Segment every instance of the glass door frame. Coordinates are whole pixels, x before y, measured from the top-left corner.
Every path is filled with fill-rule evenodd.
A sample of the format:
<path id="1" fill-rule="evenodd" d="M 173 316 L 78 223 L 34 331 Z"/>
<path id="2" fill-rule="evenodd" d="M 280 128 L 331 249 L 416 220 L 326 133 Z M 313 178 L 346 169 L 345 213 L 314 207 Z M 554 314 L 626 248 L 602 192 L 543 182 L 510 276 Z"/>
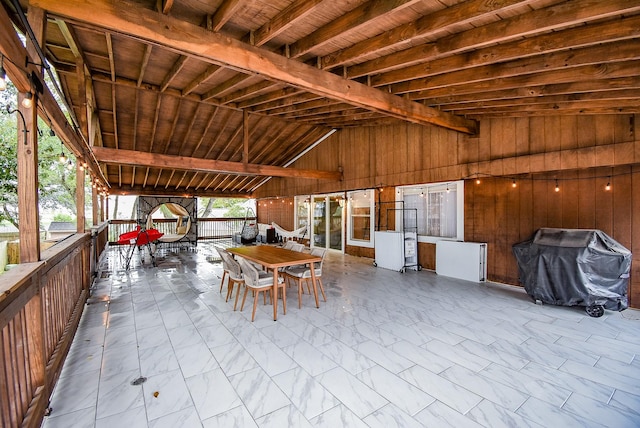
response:
<path id="1" fill-rule="evenodd" d="M 316 247 L 338 252 L 344 253 L 345 249 L 345 234 L 346 230 L 345 219 L 345 214 L 346 206 L 343 192 L 337 193 L 321 194 L 296 197 L 297 200 L 304 198 L 305 204 L 308 203 L 306 224 L 308 225 L 309 246 L 312 248 Z M 315 214 L 316 210 L 316 203 L 324 203 L 323 212 L 324 218 L 317 221 L 320 222 L 323 220 L 325 225 L 332 225 L 333 227 L 325 227 L 324 232 L 324 236 L 320 238 L 316 231 L 316 220 Z M 332 248 L 332 237 L 335 243 L 338 237 L 336 226 L 339 226 L 339 248 Z M 302 224 L 302 219 L 298 218 L 298 210 L 296 207 L 296 217 L 295 221 L 297 225 Z M 335 209 L 333 214 L 327 208 L 331 208 L 333 202 Z M 339 212 L 339 219 L 334 215 Z M 339 207 L 335 207 L 336 199 Z M 325 245 L 318 245 L 321 241 Z"/>

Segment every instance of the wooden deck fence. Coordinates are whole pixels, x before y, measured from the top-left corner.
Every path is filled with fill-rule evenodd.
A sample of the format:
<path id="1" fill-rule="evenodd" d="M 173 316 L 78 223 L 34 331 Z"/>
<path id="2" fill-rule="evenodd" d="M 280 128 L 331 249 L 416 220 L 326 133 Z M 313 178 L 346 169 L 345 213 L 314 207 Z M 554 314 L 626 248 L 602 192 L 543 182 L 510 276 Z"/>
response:
<path id="1" fill-rule="evenodd" d="M 92 229 L 91 233 L 75 234 L 43 252 L 39 262 L 21 264 L 1 275 L 0 292 L 0 428 L 25 427 L 39 427 L 49 403 L 49 397 L 58 378 L 79 322 L 88 294 L 95 268 L 106 245 L 108 228 L 106 223 Z"/>

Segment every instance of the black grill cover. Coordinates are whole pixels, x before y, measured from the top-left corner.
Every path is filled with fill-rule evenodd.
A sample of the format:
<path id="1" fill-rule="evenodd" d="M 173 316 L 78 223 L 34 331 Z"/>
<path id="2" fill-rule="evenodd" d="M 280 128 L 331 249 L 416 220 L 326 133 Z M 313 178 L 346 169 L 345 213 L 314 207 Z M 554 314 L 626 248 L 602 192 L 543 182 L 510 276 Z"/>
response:
<path id="1" fill-rule="evenodd" d="M 544 303 L 567 306 L 588 306 L 601 305 L 608 309 L 621 311 L 628 307 L 627 291 L 631 262 L 631 252 L 616 241 L 600 230 L 541 228 L 530 239 L 513 245 L 512 249 L 518 264 L 520 280 L 531 297 Z"/>

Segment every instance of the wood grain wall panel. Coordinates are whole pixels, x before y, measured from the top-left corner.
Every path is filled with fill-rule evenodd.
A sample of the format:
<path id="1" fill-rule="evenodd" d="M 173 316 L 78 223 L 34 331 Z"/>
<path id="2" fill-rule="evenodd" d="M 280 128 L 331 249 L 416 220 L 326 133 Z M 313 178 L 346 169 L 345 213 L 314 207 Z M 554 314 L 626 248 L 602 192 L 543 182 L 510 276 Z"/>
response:
<path id="1" fill-rule="evenodd" d="M 633 218 L 632 203 L 633 197 L 628 197 L 628 195 L 633 195 L 632 186 L 631 167 L 621 167 L 615 169 L 611 191 L 603 190 L 606 184 L 602 178 L 598 179 L 594 186 L 595 191 L 598 193 L 610 194 L 612 198 L 612 205 L 613 209 L 612 216 L 612 231 L 611 236 L 615 236 L 619 242 L 627 248 L 631 248 L 632 244 L 632 221 L 628 221 Z"/>
<path id="2" fill-rule="evenodd" d="M 578 217 L 577 228 L 595 228 L 595 208 L 594 179 L 595 171 L 591 169 L 578 171 L 578 191 L 576 197 L 577 197 Z"/>
<path id="3" fill-rule="evenodd" d="M 515 118 L 516 134 L 516 155 L 524 155 L 532 153 L 530 146 L 530 120 L 527 118 Z"/>
<path id="4" fill-rule="evenodd" d="M 345 182 L 336 183 L 298 184 L 309 180 L 273 179 L 260 189 L 260 195 L 304 187 L 304 194 L 367 188 L 385 185 L 385 191 L 379 194 L 381 200 L 394 200 L 393 186 L 465 179 L 465 240 L 488 242 L 488 279 L 513 284 L 518 284 L 517 267 L 511 252 L 512 245 L 529 237 L 540 227 L 595 228 L 603 230 L 635 253 L 630 295 L 634 306 L 640 307 L 640 199 L 640 143 L 636 130 L 640 123 L 640 115 L 607 116 L 543 117 L 486 120 L 481 122 L 479 136 L 467 137 L 433 127 L 405 124 L 395 126 L 343 129 L 330 137 L 332 144 L 323 144 L 298 161 L 294 167 L 314 169 L 326 164 L 316 158 L 324 157 L 345 166 Z M 483 177 L 479 186 L 469 174 L 479 169 L 503 177 Z M 420 254 L 420 263 L 429 269 L 428 249 Z M 609 193 L 603 189 L 610 174 L 612 187 Z M 511 175 L 515 169 L 517 188 L 511 188 Z M 560 193 L 554 192 L 556 176 L 559 180 Z M 348 247 L 346 252 L 367 252 Z M 635 168 L 633 176 L 629 175 L 630 168 Z"/>
<path id="5" fill-rule="evenodd" d="M 595 223 L 593 228 L 599 229 L 608 234 L 613 236 L 613 192 L 608 192 L 596 191 L 595 188 L 592 192 L 595 202 Z M 612 183 L 612 186 L 615 186 L 615 179 Z M 594 179 L 594 184 L 595 182 L 597 179 Z"/>
<path id="6" fill-rule="evenodd" d="M 423 269 L 432 270 L 436 270 L 435 262 L 436 245 L 429 243 L 418 243 L 418 262 L 422 267 Z"/>
<path id="7" fill-rule="evenodd" d="M 535 117 L 530 119 L 529 124 L 529 153 L 535 154 L 536 153 L 544 153 L 546 146 L 545 140 L 544 138 L 546 134 L 545 131 L 545 117 Z"/>
<path id="8" fill-rule="evenodd" d="M 594 116 L 595 125 L 595 129 L 596 133 L 595 140 L 596 145 L 606 145 L 611 144 L 615 142 L 615 123 L 614 116 L 601 115 L 603 116 Z"/>
<path id="9" fill-rule="evenodd" d="M 561 223 L 563 228 L 576 228 L 579 223 L 579 214 L 578 205 L 576 202 L 576 197 L 580 188 L 580 184 L 577 171 L 571 171 L 563 174 L 563 188 L 560 195 L 561 199 L 561 211 L 562 219 Z"/>
<path id="10" fill-rule="evenodd" d="M 493 251 L 494 275 L 498 281 L 503 282 L 507 279 L 508 261 L 510 253 L 510 240 L 509 235 L 514 232 L 508 229 L 508 217 L 511 211 L 508 202 L 508 188 L 504 179 L 497 178 L 492 180 L 495 207 L 494 211 L 493 226 L 495 232 L 492 238 L 494 240 Z"/>
<path id="11" fill-rule="evenodd" d="M 578 147 L 577 140 L 578 142 L 577 133 L 577 117 L 573 116 L 562 116 L 559 118 L 560 122 L 560 132 L 559 137 L 561 148 L 562 150 L 571 149 L 577 149 Z"/>
<path id="12" fill-rule="evenodd" d="M 478 152 L 477 161 L 479 162 L 486 161 L 491 159 L 491 138 L 490 138 L 492 130 L 493 120 L 487 120 L 482 122 L 478 139 Z"/>

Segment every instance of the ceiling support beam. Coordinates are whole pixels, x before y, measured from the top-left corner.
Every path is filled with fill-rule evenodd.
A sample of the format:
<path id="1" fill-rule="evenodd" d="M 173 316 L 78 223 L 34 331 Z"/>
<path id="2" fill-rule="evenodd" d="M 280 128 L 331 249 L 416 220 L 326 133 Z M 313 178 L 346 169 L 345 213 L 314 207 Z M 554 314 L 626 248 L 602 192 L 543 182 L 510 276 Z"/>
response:
<path id="1" fill-rule="evenodd" d="M 44 9 L 55 15 L 105 28 L 151 44 L 157 44 L 209 62 L 225 64 L 239 71 L 260 75 L 266 78 L 286 83 L 329 98 L 335 99 L 370 110 L 415 123 L 436 125 L 468 134 L 475 134 L 478 126 L 475 121 L 452 115 L 354 81 L 349 80 L 317 68 L 247 44 L 218 33 L 212 32 L 189 23 L 142 8 L 137 4 L 126 1 L 112 2 L 104 0 L 70 0 L 63 3 L 56 0 L 33 0 L 33 4 Z"/>
<path id="2" fill-rule="evenodd" d="M 342 180 L 342 171 L 327 171 L 286 168 L 277 166 L 213 160 L 160 154 L 129 150 L 118 150 L 95 146 L 94 151 L 96 158 L 99 162 L 135 166 L 144 166 L 167 169 L 195 171 L 209 173 L 221 173 L 254 176 L 270 176 L 307 179 L 318 179 L 336 181 Z"/>

